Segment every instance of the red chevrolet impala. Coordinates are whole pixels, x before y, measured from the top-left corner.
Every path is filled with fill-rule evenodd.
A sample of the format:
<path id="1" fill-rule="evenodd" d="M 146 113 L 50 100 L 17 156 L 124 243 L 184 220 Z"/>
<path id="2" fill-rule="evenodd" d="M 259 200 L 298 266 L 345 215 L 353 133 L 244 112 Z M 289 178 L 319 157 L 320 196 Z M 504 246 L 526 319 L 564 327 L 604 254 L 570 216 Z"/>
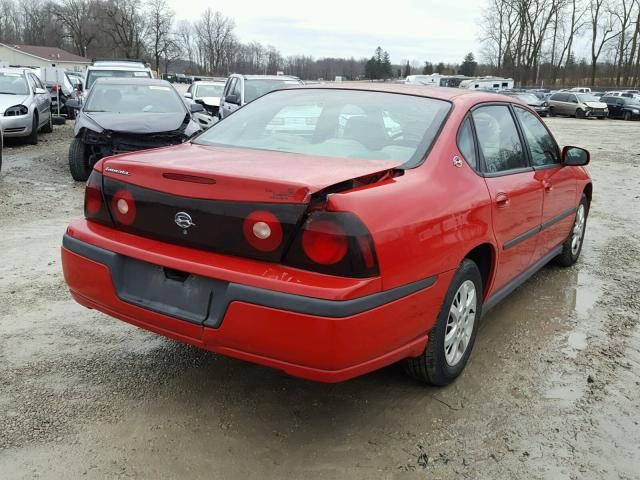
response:
<path id="1" fill-rule="evenodd" d="M 65 279 L 74 298 L 81 304 L 143 328 L 215 352 L 284 370 L 293 375 L 328 382 L 345 380 L 402 360 L 413 377 L 439 386 L 453 381 L 466 366 L 482 315 L 551 260 L 566 267 L 576 263 L 581 250 L 592 193 L 591 179 L 583 166 L 589 162 L 589 152 L 577 147 L 559 147 L 545 125 L 530 108 L 509 97 L 457 89 L 355 84 L 351 86 L 300 88 L 269 93 L 235 112 L 192 141 L 178 146 L 104 158 L 96 164 L 86 186 L 85 218 L 71 223 L 63 239 L 62 256 Z"/>

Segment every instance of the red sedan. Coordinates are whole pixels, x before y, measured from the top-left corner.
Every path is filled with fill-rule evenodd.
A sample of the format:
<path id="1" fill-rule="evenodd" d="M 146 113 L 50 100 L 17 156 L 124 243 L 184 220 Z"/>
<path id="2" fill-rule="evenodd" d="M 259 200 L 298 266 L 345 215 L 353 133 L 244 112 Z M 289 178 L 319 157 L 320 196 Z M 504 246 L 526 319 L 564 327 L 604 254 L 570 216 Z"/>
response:
<path id="1" fill-rule="evenodd" d="M 253 101 L 187 144 L 106 158 L 97 163 L 86 186 L 85 218 L 71 223 L 63 239 L 62 256 L 65 278 L 73 297 L 81 304 L 143 328 L 215 352 L 284 370 L 292 375 L 328 382 L 342 381 L 402 360 L 413 377 L 440 386 L 451 382 L 461 373 L 469 358 L 482 315 L 551 260 L 565 267 L 576 262 L 581 250 L 593 187 L 585 167 L 590 154 L 577 146 L 560 149 L 543 122 L 531 109 L 512 98 L 457 89 L 355 84 L 351 86 L 300 88 L 273 92 Z"/>

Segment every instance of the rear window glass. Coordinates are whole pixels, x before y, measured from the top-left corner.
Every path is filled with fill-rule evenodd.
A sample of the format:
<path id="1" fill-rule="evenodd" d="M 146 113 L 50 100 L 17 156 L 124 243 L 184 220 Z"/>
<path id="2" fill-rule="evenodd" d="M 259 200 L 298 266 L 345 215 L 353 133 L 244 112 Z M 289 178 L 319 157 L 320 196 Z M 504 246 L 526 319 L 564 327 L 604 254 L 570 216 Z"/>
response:
<path id="1" fill-rule="evenodd" d="M 271 93 L 242 108 L 198 137 L 194 143 L 258 149 L 321 156 L 348 158 L 359 160 L 397 160 L 408 162 L 407 167 L 418 164 L 434 140 L 451 107 L 449 102 L 435 99 L 390 93 L 329 89 L 306 89 L 302 90 L 285 90 Z"/>
<path id="2" fill-rule="evenodd" d="M 110 70 L 89 70 L 87 74 L 87 83 L 86 88 L 89 89 L 95 81 L 96 79 L 105 77 L 110 78 L 151 78 L 150 72 L 146 71 L 132 71 Z"/>

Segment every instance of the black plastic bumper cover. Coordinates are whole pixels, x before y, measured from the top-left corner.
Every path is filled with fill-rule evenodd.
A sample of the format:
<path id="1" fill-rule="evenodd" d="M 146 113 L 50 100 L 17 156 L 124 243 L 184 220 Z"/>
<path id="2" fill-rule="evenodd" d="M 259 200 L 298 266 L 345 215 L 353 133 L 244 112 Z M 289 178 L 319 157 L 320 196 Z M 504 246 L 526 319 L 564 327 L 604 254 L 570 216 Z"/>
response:
<path id="1" fill-rule="evenodd" d="M 429 287 L 437 281 L 437 275 L 391 289 L 354 299 L 341 301 L 321 299 L 286 293 L 249 286 L 192 274 L 182 277 L 171 274 L 171 270 L 110 251 L 82 241 L 65 234 L 63 238 L 63 247 L 72 252 L 108 267 L 118 297 L 125 302 L 172 317 L 213 328 L 220 327 L 230 302 L 236 301 L 305 314 L 336 318 L 348 317 L 381 306 Z"/>

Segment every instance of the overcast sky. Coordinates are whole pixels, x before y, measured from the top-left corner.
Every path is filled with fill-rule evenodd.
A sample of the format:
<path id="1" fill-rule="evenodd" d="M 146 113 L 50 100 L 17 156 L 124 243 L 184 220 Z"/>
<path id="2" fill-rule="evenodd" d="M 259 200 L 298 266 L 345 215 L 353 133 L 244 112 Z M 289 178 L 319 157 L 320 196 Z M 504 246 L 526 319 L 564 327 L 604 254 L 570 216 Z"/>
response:
<path id="1" fill-rule="evenodd" d="M 371 56 L 376 46 L 380 45 L 390 53 L 392 62 L 399 63 L 404 60 L 460 62 L 465 54 L 471 51 L 478 55 L 477 25 L 485 0 L 388 0 L 382 1 L 340 0 L 168 0 L 178 19 L 197 19 L 199 14 L 208 7 L 221 12 L 236 21 L 236 34 L 242 42 L 256 41 L 273 45 L 285 56 L 296 54 L 312 55 L 317 58 L 329 56 L 358 58 Z"/>

